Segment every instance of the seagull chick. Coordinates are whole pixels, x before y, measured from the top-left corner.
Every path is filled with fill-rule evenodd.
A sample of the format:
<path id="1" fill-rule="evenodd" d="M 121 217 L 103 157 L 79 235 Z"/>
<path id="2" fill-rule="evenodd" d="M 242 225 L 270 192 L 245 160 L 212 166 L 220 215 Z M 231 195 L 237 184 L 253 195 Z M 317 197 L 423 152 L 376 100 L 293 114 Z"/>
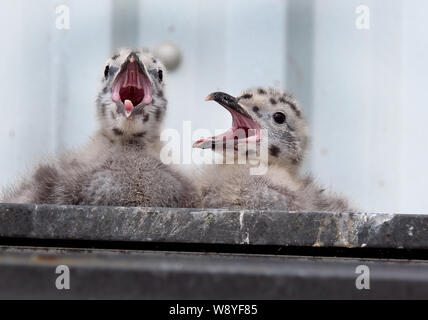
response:
<path id="1" fill-rule="evenodd" d="M 82 150 L 64 153 L 56 159 L 40 164 L 30 176 L 24 179 L 18 187 L 10 188 L 6 193 L 2 202 L 45 203 L 83 205 L 148 206 L 181 207 L 192 207 L 194 189 L 189 181 L 173 168 L 162 163 L 159 158 L 159 152 L 162 146 L 159 139 L 162 121 L 166 112 L 167 102 L 164 96 L 165 76 L 165 69 L 161 62 L 156 59 L 146 50 L 135 50 L 123 47 L 106 62 L 101 82 L 101 88 L 96 101 L 98 123 L 99 129 L 87 145 Z"/>
<path id="2" fill-rule="evenodd" d="M 232 116 L 232 128 L 220 135 L 214 137 L 200 139 L 194 144 L 195 148 L 211 149 L 222 154 L 225 163 L 219 165 L 207 166 L 197 181 L 202 193 L 202 206 L 223 208 L 298 211 L 325 211 L 342 212 L 351 210 L 346 200 L 334 195 L 329 195 L 315 183 L 313 178 L 301 176 L 299 172 L 302 164 L 309 141 L 306 122 L 296 100 L 290 95 L 276 89 L 259 87 L 246 90 L 237 98 L 222 92 L 216 92 L 209 95 L 206 100 L 214 100 L 228 110 Z M 257 175 L 251 174 L 249 169 L 255 161 L 265 165 L 267 169 L 265 174 Z M 245 164 L 235 163 L 240 156 L 245 156 Z M 247 146 L 253 142 L 257 148 L 251 149 Z M 232 154 L 232 163 L 226 162 L 231 159 L 227 155 Z M 261 152 L 267 152 L 266 157 L 260 156 Z"/>

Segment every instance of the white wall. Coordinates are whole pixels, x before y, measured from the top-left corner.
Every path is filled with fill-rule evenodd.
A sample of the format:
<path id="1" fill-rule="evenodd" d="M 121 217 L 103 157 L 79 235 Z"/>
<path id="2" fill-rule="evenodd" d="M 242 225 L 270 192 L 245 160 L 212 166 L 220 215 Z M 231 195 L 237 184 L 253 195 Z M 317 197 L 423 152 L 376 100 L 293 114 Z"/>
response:
<path id="1" fill-rule="evenodd" d="M 426 144 L 427 135 L 423 121 L 428 116 L 426 83 L 428 79 L 428 41 L 426 37 L 427 24 L 423 12 L 428 12 L 428 1 L 381 1 L 377 0 L 365 1 L 371 12 L 371 28 L 367 31 L 355 29 L 355 8 L 362 2 L 353 1 L 327 0 L 315 2 L 314 26 L 313 85 L 312 125 L 313 147 L 311 155 L 311 168 L 323 182 L 327 182 L 350 197 L 363 209 L 373 211 L 428 213 L 428 200 L 426 196 L 428 173 L 424 168 L 428 155 Z"/>
<path id="2" fill-rule="evenodd" d="M 428 213 L 428 133 L 426 121 L 428 117 L 428 49 L 427 24 L 428 2 L 423 0 L 403 1 L 402 50 L 402 85 L 401 108 L 400 112 L 401 122 L 396 129 L 400 131 L 402 147 L 400 154 L 400 183 L 399 190 L 401 197 L 400 210 L 409 212 Z"/>
<path id="3" fill-rule="evenodd" d="M 52 68 L 48 58 L 51 30 L 47 17 L 50 12 L 50 3 L 44 2 L 13 1 L 2 1 L 2 10 L 0 10 L 0 31 L 1 51 L 0 68 L 2 72 L 0 87 L 1 109 L 0 142 L 1 149 L 0 166 L 0 184 L 8 182 L 37 156 L 42 153 L 54 151 L 53 131 L 54 115 L 50 101 L 51 95 Z"/>
<path id="4" fill-rule="evenodd" d="M 12 182 L 16 176 L 32 166 L 36 159 L 65 148 L 81 144 L 94 129 L 95 102 L 98 80 L 101 76 L 104 62 L 110 54 L 110 1 L 93 0 L 89 7 L 85 1 L 74 0 L 70 1 L 45 0 L 41 1 L 7 0 L 2 2 L 0 13 L 1 66 L 2 76 L 0 82 L 1 111 L 0 140 L 1 151 L 0 164 L 0 186 Z M 70 30 L 57 30 L 55 22 L 56 18 L 55 7 L 63 3 L 70 7 L 71 25 Z"/>
<path id="5" fill-rule="evenodd" d="M 396 127 L 400 123 L 401 53 L 401 30 L 400 1 L 388 1 L 388 8 L 383 1 L 366 1 L 371 13 L 371 23 L 370 30 L 358 30 L 355 26 L 356 15 L 355 9 L 361 2 L 329 0 L 315 3 L 314 52 L 312 126 L 313 146 L 311 163 L 313 171 L 317 172 L 321 180 L 341 190 L 363 209 L 378 211 L 394 211 L 400 208 L 399 181 L 400 160 L 399 156 L 401 131 Z"/>

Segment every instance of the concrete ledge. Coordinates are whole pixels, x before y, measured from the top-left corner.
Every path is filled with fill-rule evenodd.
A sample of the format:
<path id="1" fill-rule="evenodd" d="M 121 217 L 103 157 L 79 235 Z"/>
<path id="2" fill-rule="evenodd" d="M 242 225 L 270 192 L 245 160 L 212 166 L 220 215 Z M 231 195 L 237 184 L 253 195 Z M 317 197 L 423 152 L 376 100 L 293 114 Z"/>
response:
<path id="1" fill-rule="evenodd" d="M 304 213 L 186 209 L 98 207 L 8 204 L 0 204 L 0 298 L 41 299 L 108 299 L 112 298 L 133 299 L 410 299 L 424 299 L 428 294 L 428 215 Z M 59 264 L 69 266 L 71 290 L 59 290 L 55 288 L 56 268 Z M 358 290 L 355 284 L 359 264 L 370 268 L 370 290 Z"/>
<path id="2" fill-rule="evenodd" d="M 428 262 L 388 261 L 373 259 L 363 261 L 357 259 L 316 258 L 260 255 L 210 254 L 143 251 L 85 250 L 33 248 L 0 248 L 0 299 L 251 299 L 426 299 L 428 295 Z M 68 265 L 70 272 L 70 290 L 57 290 L 55 284 L 56 275 L 55 270 L 58 265 Z M 357 276 L 356 267 L 362 264 L 370 268 L 370 290 L 357 290 L 355 283 Z"/>
<path id="3" fill-rule="evenodd" d="M 146 242 L 175 243 L 270 245 L 353 248 L 428 249 L 428 215 L 374 214 L 361 213 L 357 214 L 349 213 L 336 214 L 311 212 L 307 213 L 288 212 L 238 211 L 211 209 L 204 210 L 200 209 L 140 208 L 67 206 L 14 204 L 0 204 L 0 238 L 47 239 Z"/>

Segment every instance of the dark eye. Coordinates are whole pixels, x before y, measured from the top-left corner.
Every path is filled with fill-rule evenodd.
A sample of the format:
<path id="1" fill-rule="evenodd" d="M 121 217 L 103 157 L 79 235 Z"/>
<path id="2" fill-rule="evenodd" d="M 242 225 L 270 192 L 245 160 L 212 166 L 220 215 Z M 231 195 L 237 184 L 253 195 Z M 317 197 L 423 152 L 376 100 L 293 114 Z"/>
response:
<path id="1" fill-rule="evenodd" d="M 110 68 L 108 64 L 105 68 L 104 73 L 105 78 L 107 79 L 109 72 L 109 70 Z"/>
<path id="2" fill-rule="evenodd" d="M 161 70 L 159 70 L 158 73 L 159 80 L 162 81 L 163 79 L 163 71 Z"/>
<path id="3" fill-rule="evenodd" d="M 273 117 L 274 121 L 280 124 L 284 123 L 286 119 L 286 118 L 285 114 L 281 113 L 282 112 L 278 112 L 273 115 Z"/>

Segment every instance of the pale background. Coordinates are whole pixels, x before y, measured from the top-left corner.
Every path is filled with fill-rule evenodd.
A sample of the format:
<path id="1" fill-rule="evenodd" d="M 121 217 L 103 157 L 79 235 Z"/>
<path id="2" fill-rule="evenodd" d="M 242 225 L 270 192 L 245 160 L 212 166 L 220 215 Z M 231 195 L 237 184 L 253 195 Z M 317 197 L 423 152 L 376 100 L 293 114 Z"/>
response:
<path id="1" fill-rule="evenodd" d="M 175 42 L 183 53 L 182 65 L 168 77 L 169 113 L 164 127 L 182 129 L 182 120 L 190 120 L 193 128 L 228 128 L 231 122 L 229 113 L 203 101 L 208 92 L 220 90 L 235 94 L 250 86 L 269 85 L 289 89 L 300 99 L 311 126 L 312 143 L 306 166 L 320 181 L 345 195 L 366 212 L 428 213 L 427 133 L 425 127 L 428 117 L 428 18 L 428 0 L 375 0 L 371 1 L 337 0 L 259 0 L 207 1 L 143 0 L 139 1 L 95 0 L 53 1 L 3 0 L 0 15 L 1 64 L 0 97 L 2 101 L 0 127 L 0 185 L 6 185 L 42 156 L 83 144 L 95 129 L 94 103 L 105 60 L 116 47 L 124 45 L 153 47 L 166 40 Z M 71 12 L 71 30 L 55 29 L 55 7 L 62 4 L 69 5 Z M 371 10 L 370 30 L 356 30 L 356 6 L 366 4 Z"/>

